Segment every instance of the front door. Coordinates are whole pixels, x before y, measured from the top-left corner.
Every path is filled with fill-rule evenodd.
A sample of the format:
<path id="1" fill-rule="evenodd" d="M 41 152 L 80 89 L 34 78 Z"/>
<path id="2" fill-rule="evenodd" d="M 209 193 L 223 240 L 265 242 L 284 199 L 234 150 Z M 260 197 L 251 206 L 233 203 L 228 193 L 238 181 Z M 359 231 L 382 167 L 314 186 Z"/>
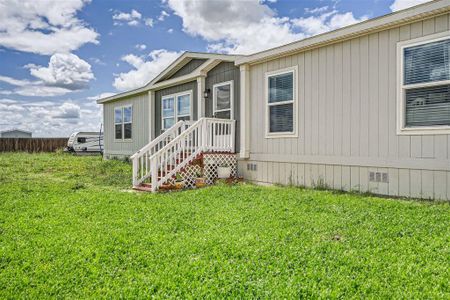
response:
<path id="1" fill-rule="evenodd" d="M 216 118 L 233 120 L 234 116 L 234 98 L 233 81 L 228 81 L 213 85 L 213 116 Z M 225 144 L 225 141 L 230 140 L 231 130 L 219 130 L 214 128 L 216 142 L 220 145 Z"/>
<path id="2" fill-rule="evenodd" d="M 233 108 L 234 104 L 233 93 L 234 95 L 233 86 L 233 81 L 228 81 L 226 82 L 218 83 L 213 86 L 213 116 L 217 118 L 226 119 L 233 119 Z"/>

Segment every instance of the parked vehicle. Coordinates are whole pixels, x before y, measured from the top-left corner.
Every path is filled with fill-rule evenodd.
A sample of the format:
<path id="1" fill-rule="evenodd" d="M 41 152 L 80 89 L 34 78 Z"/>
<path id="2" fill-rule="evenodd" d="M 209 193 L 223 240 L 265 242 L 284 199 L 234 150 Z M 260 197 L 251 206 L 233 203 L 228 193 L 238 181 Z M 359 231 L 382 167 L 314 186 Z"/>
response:
<path id="1" fill-rule="evenodd" d="M 99 153 L 103 153 L 103 134 L 98 132 L 75 132 L 70 135 L 68 141 L 66 151 L 76 153 L 92 153 L 90 154 Z"/>

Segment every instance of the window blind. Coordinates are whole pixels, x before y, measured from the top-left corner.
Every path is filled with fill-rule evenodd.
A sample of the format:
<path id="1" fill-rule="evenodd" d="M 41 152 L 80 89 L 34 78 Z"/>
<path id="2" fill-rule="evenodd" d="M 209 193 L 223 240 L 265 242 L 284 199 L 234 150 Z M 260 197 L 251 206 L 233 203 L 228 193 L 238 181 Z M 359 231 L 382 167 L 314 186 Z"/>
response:
<path id="1" fill-rule="evenodd" d="M 407 48 L 404 49 L 404 85 L 441 81 L 446 80 L 450 80 L 450 66 L 449 62 L 450 50 L 450 39 L 420 45 Z"/>
<path id="2" fill-rule="evenodd" d="M 293 74 L 291 71 L 290 73 L 282 74 L 269 77 L 269 103 L 272 103 L 286 101 L 293 101 Z"/>
<path id="3" fill-rule="evenodd" d="M 293 132 L 293 103 L 288 104 L 283 104 L 279 105 L 269 106 L 270 126 L 270 133 L 287 132 Z"/>
<path id="4" fill-rule="evenodd" d="M 450 85 L 444 85 L 440 86 L 428 87 L 423 88 L 411 89 L 406 90 L 406 126 L 427 126 L 446 125 L 450 125 Z"/>

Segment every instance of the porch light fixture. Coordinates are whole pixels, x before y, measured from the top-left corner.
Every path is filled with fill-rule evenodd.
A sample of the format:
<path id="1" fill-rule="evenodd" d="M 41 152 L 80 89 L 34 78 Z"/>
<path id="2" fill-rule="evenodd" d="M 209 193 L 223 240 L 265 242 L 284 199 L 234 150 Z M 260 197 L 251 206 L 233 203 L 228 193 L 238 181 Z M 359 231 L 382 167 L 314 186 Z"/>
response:
<path id="1" fill-rule="evenodd" d="M 208 98 L 210 94 L 210 89 L 206 89 L 204 92 L 204 98 Z"/>

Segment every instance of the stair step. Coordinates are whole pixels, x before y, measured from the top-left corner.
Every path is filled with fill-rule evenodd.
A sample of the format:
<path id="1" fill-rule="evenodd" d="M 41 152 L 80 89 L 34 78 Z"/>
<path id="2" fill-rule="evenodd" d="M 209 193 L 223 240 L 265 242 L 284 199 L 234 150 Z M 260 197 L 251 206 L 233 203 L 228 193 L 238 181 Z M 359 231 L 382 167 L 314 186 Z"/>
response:
<path id="1" fill-rule="evenodd" d="M 147 192 L 151 192 L 151 185 L 149 185 L 145 184 L 145 185 L 134 186 L 133 189 L 139 191 Z"/>

